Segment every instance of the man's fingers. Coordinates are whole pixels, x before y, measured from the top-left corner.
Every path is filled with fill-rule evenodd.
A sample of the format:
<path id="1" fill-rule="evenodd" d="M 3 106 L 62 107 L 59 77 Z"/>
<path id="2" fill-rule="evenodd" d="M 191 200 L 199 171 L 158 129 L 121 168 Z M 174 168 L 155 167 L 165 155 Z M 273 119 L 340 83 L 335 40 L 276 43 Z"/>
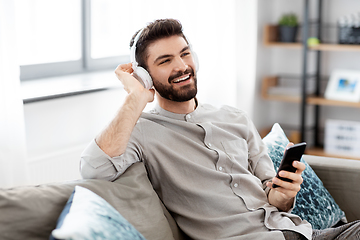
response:
<path id="1" fill-rule="evenodd" d="M 127 91 L 131 88 L 133 88 L 132 84 L 133 85 L 139 84 L 137 80 L 132 75 L 133 71 L 132 67 L 132 63 L 128 63 L 126 64 L 122 64 L 118 65 L 116 69 L 115 68 L 115 73 L 117 77 L 122 83 L 124 86 L 125 90 L 127 90 Z"/>
<path id="2" fill-rule="evenodd" d="M 126 64 L 122 64 L 118 65 L 115 71 L 117 73 L 125 72 L 130 73 L 134 72 L 133 71 L 132 67 L 132 63 L 128 63 Z"/>
<path id="3" fill-rule="evenodd" d="M 285 154 L 286 149 L 289 148 L 289 147 L 294 145 L 294 143 L 290 142 L 289 142 L 285 148 L 284 152 Z"/>
<path id="4" fill-rule="evenodd" d="M 289 142 L 286 147 L 287 148 L 294 145 L 294 143 L 290 142 Z"/>
<path id="5" fill-rule="evenodd" d="M 291 190 L 280 187 L 281 188 L 275 188 L 275 190 L 281 193 L 285 196 L 287 197 L 285 198 L 291 199 L 295 197 L 296 197 L 296 196 L 298 192 L 297 190 Z"/>
<path id="6" fill-rule="evenodd" d="M 302 173 L 306 168 L 306 165 L 303 163 L 299 161 L 294 161 L 292 165 L 294 166 L 292 167 L 294 167 L 298 170 L 295 172 L 300 173 L 298 172 Z"/>
<path id="7" fill-rule="evenodd" d="M 292 180 L 292 184 L 301 184 L 303 181 L 303 179 L 301 175 L 297 173 L 294 173 L 282 171 L 279 173 L 280 177 L 282 177 Z"/>
<path id="8" fill-rule="evenodd" d="M 287 182 L 277 178 L 272 179 L 272 183 L 268 183 L 268 185 L 266 186 L 273 188 L 271 184 L 273 183 L 279 186 L 278 188 L 274 188 L 274 190 L 278 191 L 284 194 L 290 198 L 293 197 L 295 197 L 298 192 L 300 191 L 301 187 L 300 187 L 302 179 L 300 182 Z"/>

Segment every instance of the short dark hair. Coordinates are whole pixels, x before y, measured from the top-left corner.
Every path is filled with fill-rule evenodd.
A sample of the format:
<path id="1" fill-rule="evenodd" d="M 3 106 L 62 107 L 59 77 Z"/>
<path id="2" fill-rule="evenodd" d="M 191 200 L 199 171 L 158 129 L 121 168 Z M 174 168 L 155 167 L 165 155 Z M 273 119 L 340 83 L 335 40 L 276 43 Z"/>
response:
<path id="1" fill-rule="evenodd" d="M 178 20 L 172 19 L 158 19 L 153 22 L 149 23 L 143 30 L 136 44 L 136 49 L 135 56 L 139 66 L 143 67 L 147 70 L 147 66 L 146 62 L 148 57 L 147 47 L 152 43 L 160 39 L 168 37 L 177 35 L 183 37 L 187 43 L 186 38 L 183 33 L 182 24 Z M 130 42 L 130 48 L 134 43 L 134 39 L 141 29 L 140 28 L 133 36 Z"/>

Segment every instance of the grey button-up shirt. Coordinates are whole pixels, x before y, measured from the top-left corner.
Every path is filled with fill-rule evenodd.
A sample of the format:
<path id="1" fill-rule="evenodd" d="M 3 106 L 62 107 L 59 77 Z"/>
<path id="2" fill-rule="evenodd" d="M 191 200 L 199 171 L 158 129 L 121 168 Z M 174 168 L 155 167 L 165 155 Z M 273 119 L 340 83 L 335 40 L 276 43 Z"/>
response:
<path id="1" fill-rule="evenodd" d="M 143 113 L 133 131 L 125 153 L 118 157 L 109 157 L 100 149 L 94 140 L 84 151 L 81 158 L 81 173 L 84 178 L 101 178 L 111 180 L 118 178 L 131 164 L 140 161 L 144 161 L 151 182 L 155 190 L 182 230 L 193 239 L 284 239 L 281 230 L 290 230 L 298 232 L 310 239 L 312 232 L 311 224 L 288 212 L 279 212 L 277 208 L 268 203 L 266 182 L 275 176 L 274 168 L 271 160 L 267 154 L 267 150 L 251 120 L 244 112 L 230 107 L 215 108 L 209 105 L 199 105 L 195 111 L 189 114 L 177 114 L 166 111 L 158 106 L 150 113 Z"/>

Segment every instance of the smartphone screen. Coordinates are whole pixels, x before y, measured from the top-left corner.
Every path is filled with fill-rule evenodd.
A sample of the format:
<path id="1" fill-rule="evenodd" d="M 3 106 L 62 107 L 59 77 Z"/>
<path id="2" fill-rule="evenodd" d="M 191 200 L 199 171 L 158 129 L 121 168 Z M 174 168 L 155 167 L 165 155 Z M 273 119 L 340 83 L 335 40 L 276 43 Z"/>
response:
<path id="1" fill-rule="evenodd" d="M 300 161 L 301 158 L 304 153 L 306 147 L 306 143 L 304 142 L 302 143 L 296 144 L 287 148 L 285 151 L 284 155 L 279 167 L 276 177 L 284 181 L 291 182 L 291 180 L 286 178 L 281 177 L 279 176 L 279 172 L 283 170 L 285 171 L 292 172 L 296 172 L 296 167 L 295 169 L 292 165 L 293 161 Z M 273 185 L 274 188 L 279 187 L 278 185 L 274 184 Z"/>

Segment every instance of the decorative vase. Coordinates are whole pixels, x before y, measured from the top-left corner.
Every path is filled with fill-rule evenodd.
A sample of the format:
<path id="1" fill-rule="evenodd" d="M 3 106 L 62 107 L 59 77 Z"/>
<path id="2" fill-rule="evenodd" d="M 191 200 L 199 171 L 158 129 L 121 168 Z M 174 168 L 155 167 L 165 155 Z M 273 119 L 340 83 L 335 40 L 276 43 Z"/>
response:
<path id="1" fill-rule="evenodd" d="M 279 26 L 280 40 L 282 42 L 295 42 L 298 28 L 297 26 L 293 27 L 287 26 Z"/>

